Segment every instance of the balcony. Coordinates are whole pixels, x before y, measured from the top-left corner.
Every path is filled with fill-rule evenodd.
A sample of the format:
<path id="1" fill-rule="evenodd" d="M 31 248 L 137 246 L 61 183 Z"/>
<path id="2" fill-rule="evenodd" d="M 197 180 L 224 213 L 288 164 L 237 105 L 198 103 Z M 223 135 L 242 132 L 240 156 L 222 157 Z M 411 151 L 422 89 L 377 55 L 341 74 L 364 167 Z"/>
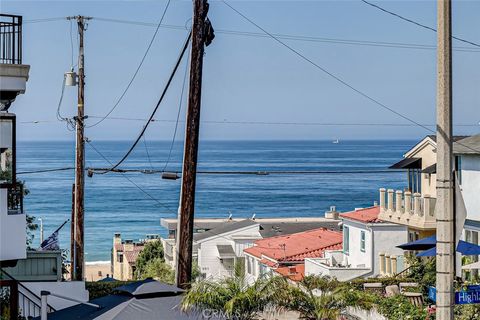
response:
<path id="1" fill-rule="evenodd" d="M 364 265 L 352 266 L 345 261 L 342 251 L 325 251 L 325 257 L 321 258 L 305 258 L 305 275 L 317 275 L 333 277 L 340 281 L 348 281 L 371 274 L 372 269 Z"/>
<path id="2" fill-rule="evenodd" d="M 14 100 L 18 94 L 23 94 L 26 89 L 26 83 L 28 79 L 30 66 L 22 64 L 22 17 L 13 15 L 0 14 L 0 110 L 6 111 Z"/>
<path id="3" fill-rule="evenodd" d="M 380 211 L 379 218 L 382 220 L 411 227 L 422 230 L 431 230 L 436 228 L 435 205 L 437 199 L 427 195 L 422 195 L 419 193 L 412 193 L 409 191 L 405 191 L 380 188 Z"/>
<path id="4" fill-rule="evenodd" d="M 19 281 L 62 281 L 62 262 L 61 251 L 28 251 L 26 258 L 18 261 L 16 267 L 4 268 L 7 273 Z"/>
<path id="5" fill-rule="evenodd" d="M 5 64 L 22 64 L 22 17 L 14 15 L 0 14 L 0 63 Z"/>

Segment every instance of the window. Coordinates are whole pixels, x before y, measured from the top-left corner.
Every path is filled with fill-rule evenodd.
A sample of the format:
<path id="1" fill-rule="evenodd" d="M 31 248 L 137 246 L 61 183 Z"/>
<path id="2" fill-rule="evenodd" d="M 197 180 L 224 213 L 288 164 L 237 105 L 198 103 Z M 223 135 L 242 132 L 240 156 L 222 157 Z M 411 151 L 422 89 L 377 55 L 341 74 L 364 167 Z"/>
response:
<path id="1" fill-rule="evenodd" d="M 344 225 L 343 234 L 343 238 L 344 236 L 343 243 L 343 252 L 346 254 L 350 253 L 349 252 L 349 227 L 345 226 Z"/>
<path id="2" fill-rule="evenodd" d="M 247 272 L 248 274 L 252 274 L 252 259 L 251 257 L 247 257 Z"/>
<path id="3" fill-rule="evenodd" d="M 360 250 L 363 252 L 365 252 L 365 240 L 366 234 L 365 236 L 365 231 L 361 231 L 360 236 Z"/>
<path id="4" fill-rule="evenodd" d="M 118 253 L 117 256 L 117 262 L 122 263 L 123 263 L 123 255 L 122 253 Z"/>

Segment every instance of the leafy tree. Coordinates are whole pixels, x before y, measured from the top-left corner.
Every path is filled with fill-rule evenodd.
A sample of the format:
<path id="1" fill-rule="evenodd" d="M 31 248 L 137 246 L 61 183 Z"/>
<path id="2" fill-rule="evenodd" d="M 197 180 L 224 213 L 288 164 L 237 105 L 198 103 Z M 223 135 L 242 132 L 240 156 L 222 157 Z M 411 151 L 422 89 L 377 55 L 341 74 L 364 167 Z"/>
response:
<path id="1" fill-rule="evenodd" d="M 317 320 L 336 320 L 349 307 L 354 307 L 366 310 L 371 310 L 374 306 L 377 298 L 375 295 L 363 292 L 350 288 L 333 278 L 325 276 L 307 276 L 296 285 L 289 286 L 288 290 L 284 292 L 284 298 L 279 301 L 280 305 L 290 310 L 299 312 L 302 319 Z"/>
<path id="2" fill-rule="evenodd" d="M 280 298 L 279 292 L 282 292 L 281 288 L 287 288 L 287 283 L 285 279 L 280 277 L 276 277 L 268 279 L 259 279 L 252 284 L 248 285 L 243 264 L 236 264 L 235 269 L 234 276 L 229 278 L 225 278 L 218 281 L 203 280 L 193 283 L 191 288 L 184 297 L 182 303 L 182 309 L 186 311 L 192 309 L 204 310 L 205 309 L 227 315 L 231 319 L 243 320 L 254 319 L 258 317 L 263 311 L 275 306 L 274 301 Z"/>
<path id="3" fill-rule="evenodd" d="M 420 308 L 412 304 L 405 296 L 400 294 L 390 297 L 383 297 L 377 301 L 377 308 L 379 312 L 383 315 L 389 320 L 407 319 L 412 320 L 423 320 L 428 319 L 428 313 L 427 308 Z"/>
<path id="4" fill-rule="evenodd" d="M 175 283 L 175 273 L 173 269 L 163 261 L 159 258 L 152 260 L 148 261 L 144 268 L 144 272 L 141 274 L 141 278 L 153 278 L 160 281 L 171 284 Z"/>
<path id="5" fill-rule="evenodd" d="M 163 263 L 164 261 L 164 249 L 162 244 L 160 240 L 151 241 L 147 242 L 137 258 L 136 263 L 136 278 L 139 279 L 143 277 L 142 275 L 145 274 L 147 265 L 151 261 L 158 260 Z"/>

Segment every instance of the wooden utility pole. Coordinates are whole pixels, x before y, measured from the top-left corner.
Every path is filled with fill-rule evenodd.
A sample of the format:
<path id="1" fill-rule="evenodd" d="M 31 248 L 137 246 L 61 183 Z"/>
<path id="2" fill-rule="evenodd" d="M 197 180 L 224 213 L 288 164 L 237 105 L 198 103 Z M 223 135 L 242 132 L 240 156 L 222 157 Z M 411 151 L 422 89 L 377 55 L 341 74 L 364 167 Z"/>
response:
<path id="1" fill-rule="evenodd" d="M 85 157 L 84 134 L 84 88 L 85 84 L 84 80 L 85 76 L 84 71 L 84 41 L 85 21 L 92 18 L 81 16 L 74 16 L 67 19 L 75 19 L 77 22 L 79 37 L 78 72 L 78 87 L 77 116 L 75 117 L 76 129 L 76 158 L 75 173 L 74 204 L 74 209 L 73 234 L 74 243 L 73 246 L 72 259 L 73 269 L 72 280 L 80 281 L 84 280 L 84 170 Z"/>
<path id="2" fill-rule="evenodd" d="M 177 238 L 177 267 L 176 282 L 177 286 L 184 288 L 188 287 L 191 281 L 192 261 L 193 231 L 196 178 L 199 134 L 203 58 L 204 53 L 206 17 L 208 9 L 208 4 L 206 0 L 193 0 L 193 15 L 192 38 L 189 90 L 189 95 L 186 119 L 186 129 L 184 153 L 181 192 Z"/>
<path id="3" fill-rule="evenodd" d="M 437 31 L 438 42 L 437 63 L 437 171 L 436 189 L 437 194 L 436 209 L 437 238 L 436 275 L 436 320 L 454 320 L 453 312 L 455 303 L 454 294 L 455 260 L 455 232 L 453 161 L 452 147 L 453 143 L 452 126 L 452 71 L 451 0 L 438 0 Z"/>

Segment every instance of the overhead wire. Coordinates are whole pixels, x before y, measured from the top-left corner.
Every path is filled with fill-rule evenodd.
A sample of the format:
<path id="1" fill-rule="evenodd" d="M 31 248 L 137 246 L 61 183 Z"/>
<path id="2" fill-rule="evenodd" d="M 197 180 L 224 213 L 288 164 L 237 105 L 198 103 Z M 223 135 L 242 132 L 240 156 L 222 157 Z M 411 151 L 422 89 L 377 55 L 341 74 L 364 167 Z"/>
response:
<path id="1" fill-rule="evenodd" d="M 180 97 L 177 114 L 176 117 L 174 131 L 172 136 L 172 140 L 171 142 L 167 159 L 163 168 L 163 171 L 165 171 L 171 159 L 173 148 L 175 143 L 179 120 L 182 108 L 184 94 L 186 85 L 186 81 L 188 72 L 188 65 L 189 59 L 186 59 L 186 63 L 185 68 L 184 75 Z"/>
<path id="2" fill-rule="evenodd" d="M 391 174 L 393 170 L 380 169 L 376 170 L 286 170 L 282 171 L 278 170 L 268 171 L 251 171 L 253 170 L 245 171 L 232 170 L 230 171 L 206 170 L 198 170 L 196 174 L 207 175 L 256 175 L 260 176 L 275 175 L 301 175 L 334 174 L 359 174 L 382 173 L 387 173 Z M 117 173 L 136 173 L 151 174 L 164 173 L 164 170 L 131 169 L 113 169 L 112 172 Z M 107 169 L 105 168 L 87 168 L 94 172 L 99 171 L 101 172 Z M 183 173 L 180 171 L 170 171 L 168 172 L 179 174 Z"/>
<path id="3" fill-rule="evenodd" d="M 152 120 L 156 113 L 168 90 L 172 81 L 188 47 L 191 36 L 191 32 L 190 31 L 185 41 L 181 52 L 177 60 L 168 80 L 160 97 L 147 122 L 138 136 L 127 152 L 125 154 L 119 161 L 108 170 L 107 170 L 101 174 L 105 174 L 116 168 L 127 159 L 138 143 L 142 137 Z"/>
<path id="4" fill-rule="evenodd" d="M 118 106 L 130 88 L 137 76 L 151 48 L 158 33 L 160 27 L 163 21 L 171 1 L 172 0 L 168 0 L 166 4 L 162 14 L 160 20 L 150 41 L 145 51 L 143 56 L 134 73 L 124 90 L 111 109 L 99 120 L 93 124 L 85 126 L 88 128 L 94 127 L 98 125 L 104 121 Z"/>
<path id="5" fill-rule="evenodd" d="M 338 82 L 384 109 L 402 118 L 407 121 L 432 133 L 437 133 L 425 125 L 399 112 L 376 99 L 350 84 L 338 76 L 334 74 L 328 70 L 307 57 L 300 52 L 284 42 L 279 39 L 248 17 L 232 6 L 225 0 L 221 0 L 223 3 L 251 24 L 259 29 L 286 48 L 305 61 L 309 63 Z M 476 152 L 480 152 L 480 151 L 463 144 L 459 140 L 456 143 L 471 150 Z"/>
<path id="6" fill-rule="evenodd" d="M 37 19 L 23 20 L 22 23 L 27 24 L 41 23 L 46 22 L 50 22 L 57 21 L 66 20 L 66 17 L 53 17 L 49 18 L 43 18 Z"/>
<path id="7" fill-rule="evenodd" d="M 381 11 L 396 17 L 400 19 L 418 26 L 425 29 L 435 32 L 437 32 L 438 31 L 434 28 L 426 25 L 405 17 L 392 11 L 386 9 L 380 6 L 368 1 L 364 0 L 359 0 L 362 2 Z M 465 43 L 478 47 L 480 47 L 480 44 L 461 38 L 460 37 L 452 36 L 452 38 Z"/>
<path id="8" fill-rule="evenodd" d="M 147 157 L 150 167 L 153 170 L 154 169 L 152 163 L 150 155 L 147 144 L 146 138 L 146 134 L 144 134 L 143 137 L 143 142 L 144 144 Z"/>
<path id="9" fill-rule="evenodd" d="M 57 120 L 61 122 L 65 122 L 69 131 L 74 131 L 75 129 L 75 124 L 73 120 L 67 117 L 62 116 L 61 113 L 61 106 L 63 101 L 64 93 L 66 85 L 66 78 L 64 75 L 62 83 L 62 87 L 60 96 L 59 101 L 57 106 L 57 110 L 56 114 Z"/>
<path id="10" fill-rule="evenodd" d="M 121 175 L 139 190 L 147 196 L 152 200 L 156 202 L 156 203 L 169 211 L 169 213 L 173 213 L 176 214 L 175 209 L 173 209 L 161 202 L 146 191 L 137 184 L 126 175 L 122 173 Z M 102 154 L 93 144 L 90 140 L 86 140 L 87 144 L 99 155 L 105 160 L 108 164 L 113 165 L 111 161 Z"/>
<path id="11" fill-rule="evenodd" d="M 56 168 L 46 169 L 36 170 L 26 171 L 22 171 L 15 173 L 18 175 L 30 174 L 45 173 L 61 171 L 73 170 L 76 167 L 64 167 L 62 168 Z"/>
<path id="12" fill-rule="evenodd" d="M 201 120 L 201 124 L 234 124 L 257 125 L 277 125 L 300 126 L 390 126 L 407 127 L 416 126 L 415 124 L 409 123 L 350 123 L 328 122 L 283 122 L 261 121 L 239 121 L 217 120 Z M 136 121 L 146 121 L 149 119 L 143 118 L 117 117 L 110 117 L 109 120 Z M 151 122 L 170 123 L 176 123 L 176 119 L 152 119 Z M 464 123 L 454 124 L 454 126 L 459 127 L 480 127 L 480 122 L 476 124 L 468 124 Z M 422 124 L 425 126 L 435 127 L 435 124 Z M 92 118 L 96 118 L 98 116 L 88 116 Z M 180 123 L 184 123 L 186 121 L 179 120 Z"/>
<path id="13" fill-rule="evenodd" d="M 281 39 L 297 41 L 311 42 L 328 43 L 365 46 L 411 49 L 430 50 L 436 50 L 436 45 L 430 45 L 410 43 L 377 41 L 360 40 L 336 38 L 307 36 L 276 33 L 271 33 Z M 268 38 L 269 36 L 262 33 L 236 30 L 222 29 L 215 29 L 215 33 L 222 34 L 263 38 Z M 154 27 L 158 24 L 152 23 L 127 20 L 103 18 L 99 17 L 93 17 L 93 19 L 100 21 L 142 26 L 149 27 Z M 480 52 L 480 49 L 472 48 L 470 46 L 464 47 L 455 46 L 452 48 L 456 51 L 471 52 Z M 164 28 L 176 30 L 187 30 L 185 26 L 178 25 L 162 24 L 161 27 Z"/>
<path id="14" fill-rule="evenodd" d="M 379 106 L 384 109 L 389 111 L 404 119 L 405 120 L 425 129 L 428 131 L 432 131 L 432 130 L 415 120 L 408 117 L 388 106 L 353 86 L 338 76 L 334 74 L 325 68 L 304 55 L 300 52 L 276 37 L 251 19 L 232 6 L 226 1 L 222 0 L 223 3 L 247 21 L 262 31 L 283 46 L 292 52 L 299 57 L 315 67 L 327 75 L 348 88 Z"/>

